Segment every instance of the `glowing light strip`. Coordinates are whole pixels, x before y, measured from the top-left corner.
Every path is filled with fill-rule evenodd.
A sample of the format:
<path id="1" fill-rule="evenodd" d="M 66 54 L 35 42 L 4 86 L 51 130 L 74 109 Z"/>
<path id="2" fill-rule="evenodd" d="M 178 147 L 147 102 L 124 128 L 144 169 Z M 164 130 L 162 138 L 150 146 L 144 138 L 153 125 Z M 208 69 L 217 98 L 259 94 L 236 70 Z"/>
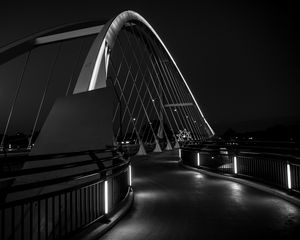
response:
<path id="1" fill-rule="evenodd" d="M 200 153 L 198 151 L 197 156 L 197 166 L 200 166 Z"/>
<path id="2" fill-rule="evenodd" d="M 287 167 L 287 177 L 288 185 L 288 189 L 291 189 L 292 188 L 291 179 L 290 165 L 288 162 Z"/>
<path id="3" fill-rule="evenodd" d="M 181 149 L 179 149 L 179 157 L 180 159 L 182 154 L 181 153 Z"/>
<path id="4" fill-rule="evenodd" d="M 234 173 L 237 174 L 238 173 L 237 168 L 237 159 L 235 155 L 234 158 Z"/>
<path id="5" fill-rule="evenodd" d="M 132 177 L 131 166 L 130 164 L 128 168 L 129 170 L 129 185 L 131 188 L 132 184 Z"/>
<path id="6" fill-rule="evenodd" d="M 105 65 L 106 75 L 107 77 L 108 67 L 108 66 L 110 54 L 109 50 L 108 45 L 106 45 L 105 50 Z"/>
<path id="7" fill-rule="evenodd" d="M 104 40 L 101 45 L 97 58 L 95 64 L 89 86 L 88 91 L 90 91 L 95 89 L 97 79 L 100 68 L 101 62 L 103 60 L 103 56 L 105 49 L 105 43 L 106 41 Z"/>
<path id="8" fill-rule="evenodd" d="M 104 201 L 105 207 L 104 205 L 105 210 L 105 214 L 109 213 L 108 212 L 108 184 L 106 180 L 104 183 L 104 197 L 105 197 Z"/>

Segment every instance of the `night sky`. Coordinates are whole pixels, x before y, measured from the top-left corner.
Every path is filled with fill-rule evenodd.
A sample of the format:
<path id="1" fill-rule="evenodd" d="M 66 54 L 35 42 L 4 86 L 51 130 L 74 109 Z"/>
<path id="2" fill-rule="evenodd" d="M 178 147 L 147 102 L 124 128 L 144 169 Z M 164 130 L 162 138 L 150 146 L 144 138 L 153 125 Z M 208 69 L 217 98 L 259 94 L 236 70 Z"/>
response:
<path id="1" fill-rule="evenodd" d="M 0 46 L 4 46 L 9 43 L 38 31 L 60 25 L 84 20 L 103 19 L 108 19 L 125 10 L 133 10 L 141 14 L 154 28 L 160 36 L 173 56 L 191 88 L 205 116 L 215 130 L 220 133 L 229 127 L 252 130 L 280 123 L 290 124 L 297 123 L 300 118 L 300 95 L 299 70 L 299 55 L 295 45 L 300 41 L 296 36 L 298 31 L 296 6 L 285 1 L 282 5 L 247 2 L 236 4 L 217 1 L 202 1 L 198 3 L 185 1 L 138 1 L 134 2 L 124 1 L 86 1 L 58 2 L 52 1 L 35 3 L 10 1 L 10 3 L 1 3 L 0 26 Z M 0 81 L 4 81 L 3 76 Z"/>

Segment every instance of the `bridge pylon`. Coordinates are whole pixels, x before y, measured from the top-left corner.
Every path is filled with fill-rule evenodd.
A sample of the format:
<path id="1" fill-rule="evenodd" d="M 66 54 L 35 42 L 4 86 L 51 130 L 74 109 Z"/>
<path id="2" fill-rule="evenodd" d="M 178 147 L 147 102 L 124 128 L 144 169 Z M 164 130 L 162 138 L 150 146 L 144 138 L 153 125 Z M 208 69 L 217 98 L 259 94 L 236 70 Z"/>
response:
<path id="1" fill-rule="evenodd" d="M 140 140 L 139 141 L 139 149 L 136 155 L 147 155 L 147 153 L 144 146 L 143 142 Z"/>

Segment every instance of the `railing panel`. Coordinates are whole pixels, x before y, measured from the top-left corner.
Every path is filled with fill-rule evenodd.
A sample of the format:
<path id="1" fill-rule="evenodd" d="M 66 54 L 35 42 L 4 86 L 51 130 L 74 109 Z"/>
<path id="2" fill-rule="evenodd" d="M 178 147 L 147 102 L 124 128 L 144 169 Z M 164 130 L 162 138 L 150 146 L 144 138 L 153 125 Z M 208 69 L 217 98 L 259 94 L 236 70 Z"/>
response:
<path id="1" fill-rule="evenodd" d="M 300 165 L 296 164 L 291 164 L 291 181 L 292 187 L 295 191 L 300 192 Z"/>
<path id="2" fill-rule="evenodd" d="M 56 186 L 58 182 L 65 181 L 69 186 L 62 189 L 53 188 L 50 192 L 46 191 L 38 195 L 26 195 L 24 199 L 15 199 L 8 202 L 0 202 L 0 240 L 7 240 L 19 239 L 26 240 L 46 240 L 63 239 L 70 236 L 85 226 L 92 223 L 104 215 L 104 182 L 108 181 L 110 186 L 108 191 L 109 197 L 109 212 L 126 197 L 130 187 L 128 181 L 128 170 L 129 162 L 123 161 L 105 157 L 104 159 L 93 159 L 93 161 L 99 161 L 98 165 L 99 169 L 80 174 L 80 176 L 69 177 L 63 176 L 52 180 L 54 181 L 41 182 L 37 185 L 23 184 L 24 188 L 16 188 L 10 192 L 15 193 L 19 191 L 24 192 L 24 189 L 32 190 L 29 186 L 36 188 L 45 189 L 49 186 L 50 187 Z M 83 178 L 88 179 L 88 181 L 79 181 Z M 39 174 L 38 169 L 37 172 L 31 171 L 34 174 Z M 86 161 L 87 164 L 91 164 L 91 161 Z M 77 162 L 73 167 L 78 167 Z M 11 177 L 16 173 L 11 172 Z M 100 161 L 108 161 L 104 164 Z M 57 168 L 51 166 L 51 170 Z M 90 178 L 91 174 L 96 177 Z M 16 174 L 20 177 L 20 172 Z M 43 161 L 48 161 L 44 158 Z"/>
<path id="3" fill-rule="evenodd" d="M 274 159 L 248 157 L 242 156 L 237 156 L 238 168 L 238 174 L 243 175 L 267 182 L 272 185 L 275 185 L 282 188 L 287 188 L 287 183 L 286 178 L 287 180 L 286 167 L 286 162 L 282 160 Z"/>
<path id="4" fill-rule="evenodd" d="M 204 150 L 202 147 L 191 146 L 180 149 L 181 157 L 183 164 L 189 165 L 198 168 L 206 169 L 224 174 L 231 174 L 237 177 L 245 177 L 271 185 L 283 189 L 295 191 L 300 193 L 300 165 L 295 163 L 299 160 L 297 159 L 291 159 L 290 155 L 288 157 L 275 154 L 259 153 L 248 155 L 239 154 L 236 150 L 227 151 L 222 145 L 222 148 L 214 147 L 210 149 L 207 146 Z M 218 152 L 216 149 L 223 149 L 223 151 Z M 222 153 L 224 150 L 227 154 Z M 286 160 L 290 159 L 292 162 Z M 288 170 L 288 164 L 290 170 Z"/>

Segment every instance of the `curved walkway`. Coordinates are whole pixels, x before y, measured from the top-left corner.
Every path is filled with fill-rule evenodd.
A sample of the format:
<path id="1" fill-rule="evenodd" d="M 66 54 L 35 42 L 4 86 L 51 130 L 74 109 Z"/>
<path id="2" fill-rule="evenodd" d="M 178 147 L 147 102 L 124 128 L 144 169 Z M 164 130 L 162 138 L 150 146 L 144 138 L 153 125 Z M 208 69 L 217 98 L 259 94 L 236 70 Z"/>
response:
<path id="1" fill-rule="evenodd" d="M 293 239 L 297 239 L 300 235 L 300 208 L 282 199 L 251 187 L 219 178 L 210 176 L 185 169 L 177 163 L 178 159 L 174 151 L 132 158 L 133 184 L 135 196 L 133 207 L 125 217 L 100 239 L 121 240 L 137 240 L 206 239 L 267 239 Z"/>

